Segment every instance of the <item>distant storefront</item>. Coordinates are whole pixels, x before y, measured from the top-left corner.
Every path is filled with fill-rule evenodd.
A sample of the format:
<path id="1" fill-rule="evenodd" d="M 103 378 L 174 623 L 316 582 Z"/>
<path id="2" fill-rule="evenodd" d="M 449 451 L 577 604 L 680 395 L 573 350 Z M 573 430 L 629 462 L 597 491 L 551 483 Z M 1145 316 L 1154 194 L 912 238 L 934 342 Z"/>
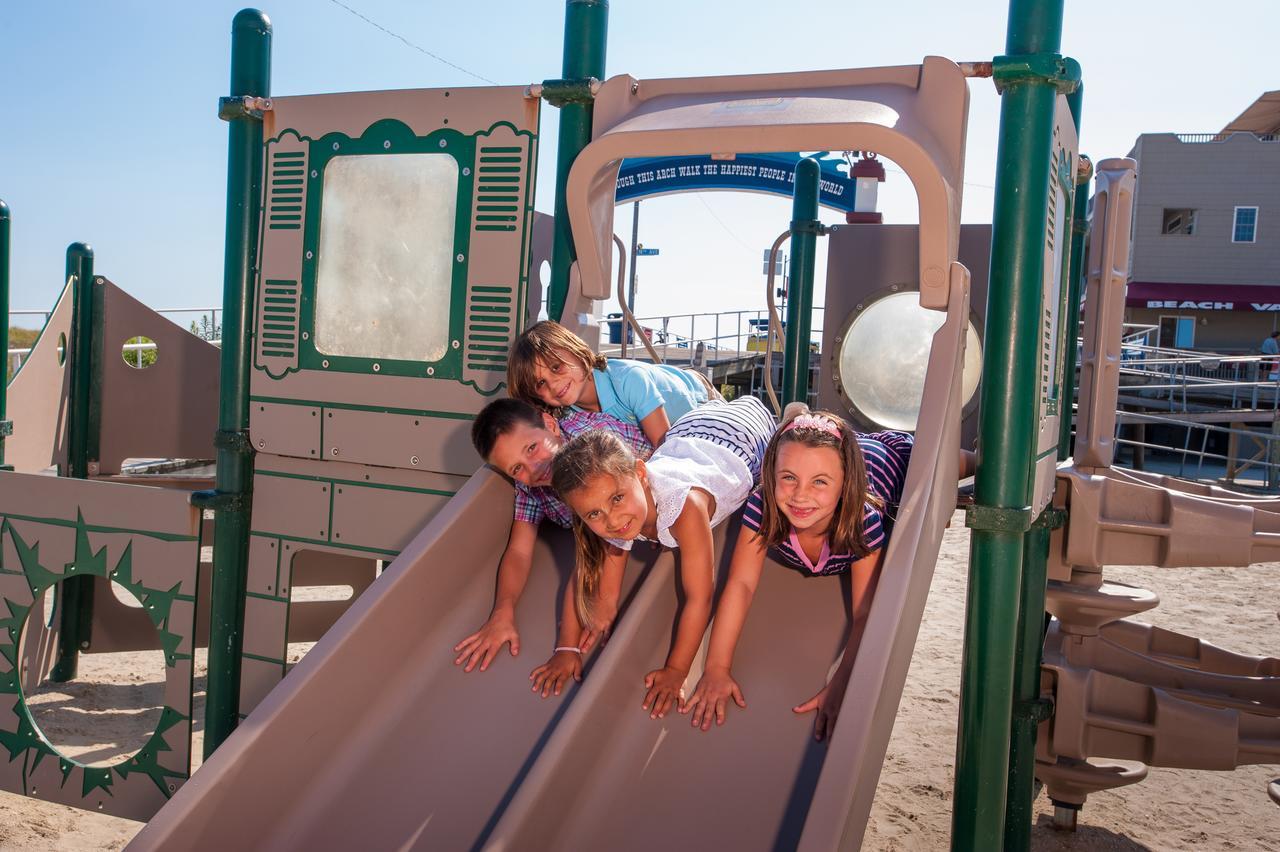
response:
<path id="1" fill-rule="evenodd" d="M 1158 327 L 1158 345 L 1173 348 L 1190 348 L 1223 352 L 1255 352 L 1263 339 L 1275 330 L 1280 330 L 1280 285 L 1251 285 L 1168 283 L 1131 281 L 1128 286 L 1126 304 L 1128 322 Z"/>

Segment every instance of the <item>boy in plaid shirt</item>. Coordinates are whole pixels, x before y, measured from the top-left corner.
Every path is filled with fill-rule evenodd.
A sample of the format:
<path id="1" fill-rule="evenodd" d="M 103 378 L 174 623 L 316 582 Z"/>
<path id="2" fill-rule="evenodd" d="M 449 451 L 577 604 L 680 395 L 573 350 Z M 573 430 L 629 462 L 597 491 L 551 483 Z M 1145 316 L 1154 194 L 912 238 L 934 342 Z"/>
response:
<path id="1" fill-rule="evenodd" d="M 504 644 L 509 644 L 512 657 L 519 654 L 519 636 L 515 623 L 515 608 L 529 576 L 538 526 L 545 518 L 568 529 L 574 514 L 549 486 L 552 460 L 566 440 L 586 431 L 605 429 L 615 432 L 639 459 L 647 459 L 654 449 L 639 427 L 599 412 L 571 411 L 560 421 L 520 399 L 499 399 L 488 404 L 477 416 L 472 428 L 472 441 L 478 453 L 492 467 L 512 480 L 516 490 L 512 523 L 508 543 L 499 564 L 495 602 L 489 618 L 479 630 L 462 640 L 453 650 L 460 654 L 454 661 L 469 673 L 477 666 L 484 672 Z"/>

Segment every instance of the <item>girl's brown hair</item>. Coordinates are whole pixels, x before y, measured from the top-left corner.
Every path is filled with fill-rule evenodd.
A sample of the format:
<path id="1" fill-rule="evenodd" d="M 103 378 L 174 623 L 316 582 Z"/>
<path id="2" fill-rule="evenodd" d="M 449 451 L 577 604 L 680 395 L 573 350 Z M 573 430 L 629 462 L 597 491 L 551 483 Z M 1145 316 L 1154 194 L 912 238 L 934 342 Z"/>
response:
<path id="1" fill-rule="evenodd" d="M 535 392 L 536 378 L 535 373 L 536 365 L 541 362 L 549 367 L 561 362 L 575 362 L 581 365 L 589 377 L 592 369 L 603 370 L 607 366 L 605 357 L 594 352 L 581 338 L 558 323 L 548 320 L 535 323 L 518 336 L 512 345 L 508 361 L 507 374 L 508 394 L 542 408 L 546 407 Z"/>
<path id="2" fill-rule="evenodd" d="M 567 442 L 555 456 L 552 466 L 552 487 L 563 500 L 597 476 L 606 475 L 621 479 L 636 476 L 636 459 L 630 450 L 614 433 L 603 430 L 593 430 L 578 435 Z M 597 595 L 605 557 L 605 541 L 595 534 L 575 512 L 572 523 L 575 542 L 576 569 L 575 574 L 575 606 L 579 620 L 584 627 L 590 624 L 592 599 Z"/>
<path id="3" fill-rule="evenodd" d="M 788 540 L 792 527 L 777 505 L 775 495 L 777 480 L 776 468 L 780 447 L 791 442 L 805 447 L 834 449 L 841 457 L 844 475 L 843 489 L 827 533 L 830 550 L 834 554 L 851 554 L 860 559 L 868 553 L 863 541 L 864 529 L 864 503 L 882 510 L 884 502 L 869 489 L 864 458 L 853 429 L 838 416 L 824 411 L 809 412 L 807 408 L 797 404 L 780 426 L 768 446 L 763 460 L 761 485 L 763 509 L 760 532 L 767 547 L 775 547 Z M 790 421 L 803 414 L 822 418 L 834 424 L 839 431 L 839 437 L 824 429 L 804 426 L 788 429 Z"/>

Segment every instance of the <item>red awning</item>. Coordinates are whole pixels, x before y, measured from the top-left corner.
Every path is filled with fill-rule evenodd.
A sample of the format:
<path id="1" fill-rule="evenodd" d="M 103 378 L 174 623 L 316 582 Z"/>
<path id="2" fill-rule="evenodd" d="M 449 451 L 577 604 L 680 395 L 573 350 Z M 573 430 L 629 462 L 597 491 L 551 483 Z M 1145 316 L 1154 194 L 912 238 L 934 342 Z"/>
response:
<path id="1" fill-rule="evenodd" d="M 1216 311 L 1280 312 L 1280 285 L 1239 285 L 1190 283 L 1129 282 L 1126 295 L 1126 307 L 1139 308 Z"/>

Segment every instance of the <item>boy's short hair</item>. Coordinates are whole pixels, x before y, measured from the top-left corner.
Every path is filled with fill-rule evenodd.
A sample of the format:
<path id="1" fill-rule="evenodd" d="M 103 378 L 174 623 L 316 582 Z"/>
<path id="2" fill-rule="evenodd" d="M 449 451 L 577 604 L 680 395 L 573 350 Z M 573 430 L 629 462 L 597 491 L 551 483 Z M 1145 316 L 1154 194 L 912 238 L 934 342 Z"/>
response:
<path id="1" fill-rule="evenodd" d="M 538 428 L 544 428 L 543 413 L 525 401 L 513 398 L 502 398 L 490 402 L 478 414 L 472 425 L 471 436 L 474 447 L 483 460 L 487 461 L 498 439 L 512 431 L 519 423 Z"/>
<path id="2" fill-rule="evenodd" d="M 605 357 L 595 352 L 579 337 L 567 328 L 554 321 L 545 320 L 534 324 L 519 335 L 512 345 L 508 362 L 507 378 L 508 392 L 514 397 L 528 400 L 541 406 L 534 388 L 536 380 L 534 373 L 536 364 L 540 361 L 550 365 L 563 360 L 572 360 L 580 363 L 586 373 L 590 374 L 591 370 L 603 370 L 607 366 Z"/>

